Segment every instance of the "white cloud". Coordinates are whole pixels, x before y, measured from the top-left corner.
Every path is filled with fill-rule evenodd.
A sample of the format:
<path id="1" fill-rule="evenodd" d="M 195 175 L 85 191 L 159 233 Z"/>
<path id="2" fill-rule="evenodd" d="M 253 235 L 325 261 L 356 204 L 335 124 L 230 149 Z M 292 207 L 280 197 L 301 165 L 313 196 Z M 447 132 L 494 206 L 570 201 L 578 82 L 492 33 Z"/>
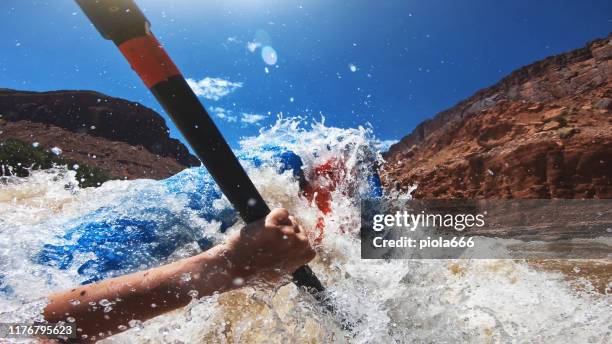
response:
<path id="1" fill-rule="evenodd" d="M 241 122 L 249 124 L 254 124 L 266 118 L 266 116 L 258 114 L 256 114 L 242 113 L 241 119 Z"/>
<path id="2" fill-rule="evenodd" d="M 221 107 L 211 107 L 210 110 L 217 118 L 224 120 L 231 123 L 236 122 L 237 122 L 237 117 L 232 115 L 230 111 Z"/>
<path id="3" fill-rule="evenodd" d="M 251 52 L 253 53 L 254 52 L 260 47 L 261 47 L 261 43 L 257 42 L 247 42 L 247 49 Z"/>
<path id="4" fill-rule="evenodd" d="M 381 151 L 387 151 L 390 147 L 392 145 L 399 142 L 399 140 L 397 139 L 390 139 L 386 140 L 382 140 L 378 142 L 377 143 L 377 148 Z"/>
<path id="5" fill-rule="evenodd" d="M 265 115 L 248 113 L 242 113 L 240 117 L 236 116 L 232 111 L 218 106 L 214 106 L 209 108 L 209 112 L 217 118 L 218 118 L 229 123 L 234 123 L 239 121 L 244 124 L 250 125 L 257 124 L 268 116 Z"/>
<path id="6" fill-rule="evenodd" d="M 207 99 L 215 100 L 216 101 L 243 86 L 243 82 L 234 82 L 227 80 L 219 78 L 214 78 L 206 77 L 198 81 L 190 78 L 187 79 L 187 82 L 197 96 L 203 97 Z"/>

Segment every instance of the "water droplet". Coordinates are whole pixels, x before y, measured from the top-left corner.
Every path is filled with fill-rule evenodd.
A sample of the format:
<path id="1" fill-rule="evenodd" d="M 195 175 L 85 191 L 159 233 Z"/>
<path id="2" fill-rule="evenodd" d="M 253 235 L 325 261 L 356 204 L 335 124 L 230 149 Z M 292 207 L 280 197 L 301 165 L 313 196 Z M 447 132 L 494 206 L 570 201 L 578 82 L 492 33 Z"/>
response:
<path id="1" fill-rule="evenodd" d="M 237 278 L 234 278 L 233 282 L 234 286 L 240 286 L 244 285 L 244 279 L 239 277 L 235 277 Z"/>
<path id="2" fill-rule="evenodd" d="M 131 328 L 135 328 L 142 329 L 143 327 L 142 321 L 134 319 L 128 322 L 128 326 Z"/>
<path id="3" fill-rule="evenodd" d="M 157 304 L 153 303 L 149 306 L 152 308 L 156 308 L 157 306 Z"/>
<path id="4" fill-rule="evenodd" d="M 250 198 L 247 203 L 248 205 L 248 206 L 252 207 L 256 205 L 257 201 L 253 198 Z"/>
<path id="5" fill-rule="evenodd" d="M 74 306 L 79 305 L 80 303 L 80 301 L 76 299 L 72 299 L 68 301 L 70 302 L 69 303 Z"/>
<path id="6" fill-rule="evenodd" d="M 105 312 L 103 313 L 108 313 L 113 310 L 112 306 L 106 306 L 103 311 Z"/>
<path id="7" fill-rule="evenodd" d="M 199 294 L 200 293 L 196 290 L 190 290 L 188 293 L 188 295 L 192 298 L 197 298 Z"/>
<path id="8" fill-rule="evenodd" d="M 357 66 L 354 64 L 350 63 L 348 66 L 350 71 L 352 72 L 356 72 L 357 70 Z"/>
<path id="9" fill-rule="evenodd" d="M 125 331 L 127 328 L 127 326 L 123 325 L 118 325 L 117 328 L 122 331 Z"/>
<path id="10" fill-rule="evenodd" d="M 75 170 L 79 169 L 79 165 L 77 164 L 75 164 L 72 166 L 74 170 Z"/>
<path id="11" fill-rule="evenodd" d="M 72 323 L 73 323 L 77 320 L 75 318 L 70 316 L 71 317 L 68 317 L 66 318 L 67 322 Z"/>
<path id="12" fill-rule="evenodd" d="M 111 303 L 109 300 L 105 299 L 101 299 L 98 303 L 102 306 L 107 307 L 105 306 L 110 306 L 111 304 Z"/>
<path id="13" fill-rule="evenodd" d="M 52 149 L 51 147 L 51 151 L 54 155 L 58 156 L 62 154 L 62 150 L 58 147 L 53 147 Z"/>
<path id="14" fill-rule="evenodd" d="M 97 128 L 95 127 L 97 126 L 94 125 L 90 126 L 91 131 L 92 130 L 95 130 Z"/>
<path id="15" fill-rule="evenodd" d="M 192 278 L 190 273 L 183 273 L 180 278 L 182 282 L 187 282 L 191 281 Z"/>
<path id="16" fill-rule="evenodd" d="M 292 102 L 294 102 L 294 97 L 290 97 L 289 101 Z"/>
<path id="17" fill-rule="evenodd" d="M 32 146 L 35 148 L 39 147 L 39 142 L 34 142 L 33 141 Z"/>

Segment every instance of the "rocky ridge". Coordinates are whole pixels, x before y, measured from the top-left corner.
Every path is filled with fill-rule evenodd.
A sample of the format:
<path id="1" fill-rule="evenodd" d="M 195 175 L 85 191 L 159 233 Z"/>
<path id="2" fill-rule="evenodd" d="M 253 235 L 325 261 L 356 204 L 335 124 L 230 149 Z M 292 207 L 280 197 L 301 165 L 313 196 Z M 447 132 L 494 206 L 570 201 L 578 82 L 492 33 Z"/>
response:
<path id="1" fill-rule="evenodd" d="M 388 188 L 407 191 L 412 186 L 417 186 L 412 196 L 421 198 L 612 198 L 612 36 L 589 43 L 586 47 L 548 58 L 519 69 L 491 87 L 482 90 L 451 108 L 422 123 L 408 135 L 392 146 L 384 155 L 386 162 L 382 178 Z"/>
<path id="2" fill-rule="evenodd" d="M 63 156 L 100 169 L 114 178 L 147 178 L 160 179 L 174 174 L 189 166 L 198 166 L 199 162 L 180 141 L 170 138 L 168 129 L 163 118 L 154 111 L 138 103 L 90 91 L 65 91 L 35 92 L 0 89 L 0 143 L 13 138 L 28 144 L 33 144 L 47 150 L 57 147 L 61 149 Z"/>

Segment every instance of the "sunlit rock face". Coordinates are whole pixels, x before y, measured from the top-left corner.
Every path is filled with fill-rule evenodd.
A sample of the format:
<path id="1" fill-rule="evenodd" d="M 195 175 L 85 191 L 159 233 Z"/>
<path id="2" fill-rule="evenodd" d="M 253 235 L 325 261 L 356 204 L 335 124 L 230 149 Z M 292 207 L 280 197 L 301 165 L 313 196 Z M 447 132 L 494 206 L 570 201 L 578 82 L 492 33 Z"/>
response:
<path id="1" fill-rule="evenodd" d="M 385 155 L 386 165 L 383 180 L 388 187 L 403 190 L 418 185 L 412 196 L 421 198 L 612 198 L 612 45 L 610 36 L 605 39 L 597 40 L 580 49 L 548 58 L 517 70 L 493 86 L 482 90 L 466 100 L 422 123 L 413 132 L 391 147 Z"/>

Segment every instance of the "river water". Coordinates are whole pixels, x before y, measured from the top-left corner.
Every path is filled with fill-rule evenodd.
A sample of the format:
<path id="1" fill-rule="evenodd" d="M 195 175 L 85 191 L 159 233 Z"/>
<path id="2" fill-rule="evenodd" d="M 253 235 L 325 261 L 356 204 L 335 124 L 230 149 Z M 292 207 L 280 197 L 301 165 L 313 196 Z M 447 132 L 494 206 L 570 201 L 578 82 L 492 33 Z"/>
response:
<path id="1" fill-rule="evenodd" d="M 332 194 L 332 211 L 325 219 L 325 235 L 318 248 L 318 257 L 310 264 L 326 286 L 334 303 L 355 325 L 350 334 L 342 330 L 336 320 L 321 311 L 313 300 L 290 284 L 277 288 L 248 288 L 195 300 L 187 307 L 154 319 L 106 340 L 112 343 L 309 343 L 349 342 L 356 343 L 612 343 L 612 285 L 609 279 L 610 262 L 590 261 L 531 262 L 507 260 L 361 260 L 359 241 L 359 195 L 367 192 L 368 184 L 362 176 L 381 162 L 378 151 L 381 145 L 367 128 L 344 129 L 329 127 L 322 123 L 304 124 L 298 119 L 281 119 L 272 127 L 261 131 L 259 136 L 242 140 L 242 151 L 258 154 L 264 162 L 268 157 L 261 146 L 280 146 L 293 151 L 301 157 L 306 171 L 328 159 L 341 157 L 345 168 L 340 184 Z M 110 181 L 97 188 L 78 189 L 72 170 L 55 169 L 48 171 L 35 171 L 27 178 L 5 178 L 0 187 L 0 322 L 36 320 L 45 304 L 45 294 L 82 283 L 84 278 L 78 271 L 79 264 L 91 258 L 87 252 L 76 254 L 72 265 L 64 269 L 37 263 L 36 256 L 45 244 L 59 244 L 71 225 L 91 216 L 114 216 L 152 209 L 147 220 L 167 224 L 169 213 L 173 217 L 171 234 L 195 232 L 214 241 L 223 240 L 224 234 L 218 232 L 219 223 L 198 217 L 183 198 L 155 180 Z M 271 206 L 284 206 L 299 217 L 305 227 L 314 227 L 319 215 L 318 210 L 299 194 L 298 182 L 290 172 L 278 173 L 275 166 L 245 163 L 249 174 Z M 198 246 L 188 240 L 166 258 L 144 264 L 141 268 L 188 256 L 198 251 Z M 213 206 L 224 208 L 227 202 L 220 198 Z M 113 272 L 119 274 L 137 269 L 131 268 Z M 238 229 L 242 224 L 236 223 L 229 231 Z"/>

